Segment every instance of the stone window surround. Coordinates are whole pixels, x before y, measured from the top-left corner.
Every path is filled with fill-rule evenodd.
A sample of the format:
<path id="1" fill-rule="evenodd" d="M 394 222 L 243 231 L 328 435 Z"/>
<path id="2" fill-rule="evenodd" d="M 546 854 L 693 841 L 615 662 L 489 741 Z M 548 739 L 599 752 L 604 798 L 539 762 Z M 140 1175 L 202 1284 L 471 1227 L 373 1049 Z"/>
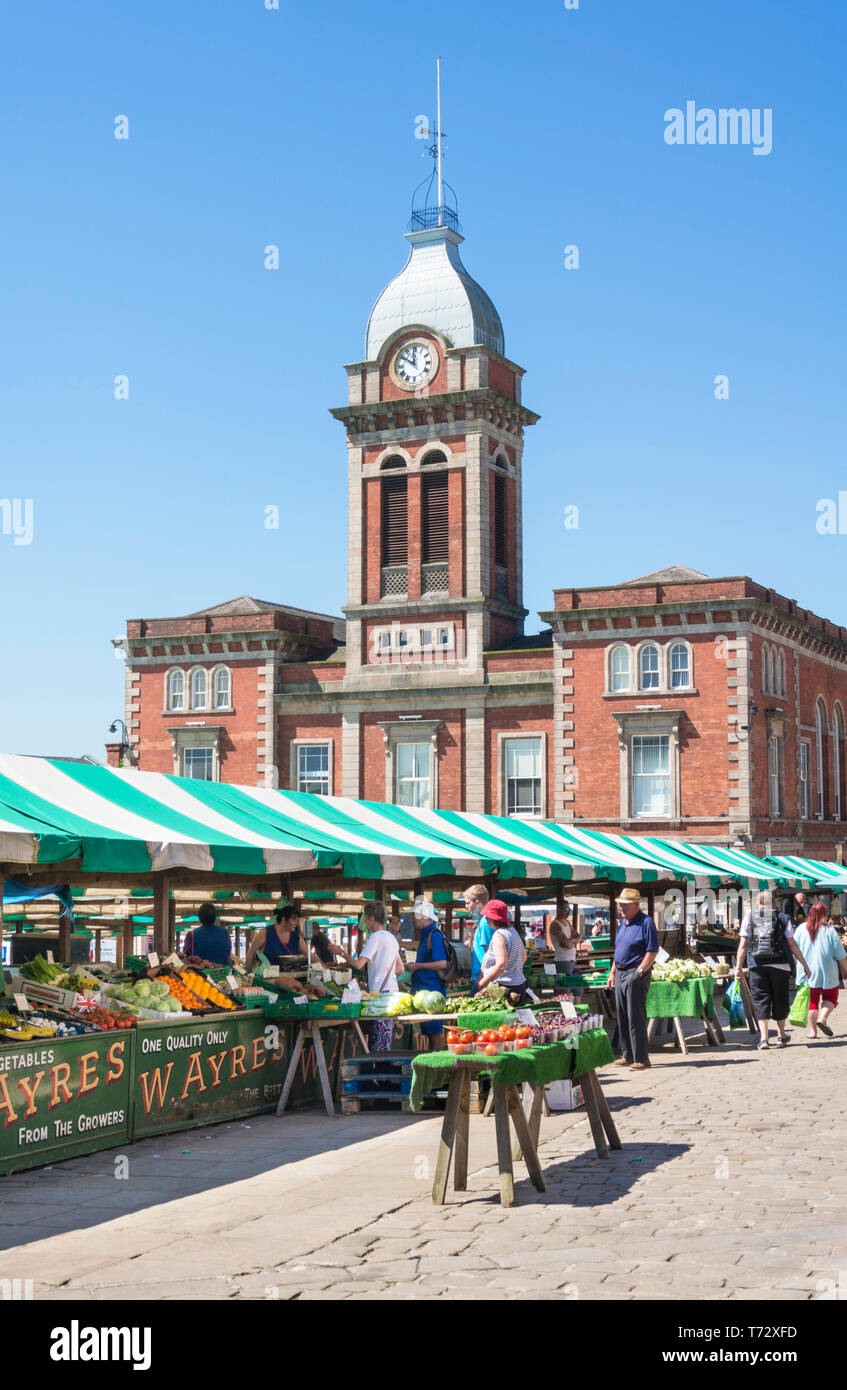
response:
<path id="1" fill-rule="evenodd" d="M 438 734 L 443 725 L 443 720 L 380 720 L 385 747 L 385 804 L 396 804 L 395 760 L 395 748 L 400 742 L 421 743 L 430 742 L 430 809 L 438 809 Z"/>
<path id="2" fill-rule="evenodd" d="M 329 751 L 328 760 L 328 795 L 333 795 L 334 778 L 334 739 L 325 737 L 301 737 L 290 740 L 290 775 L 289 786 L 293 791 L 298 791 L 298 748 L 305 746 L 327 746 Z"/>
<path id="3" fill-rule="evenodd" d="M 220 736 L 226 726 L 204 725 L 199 728 L 177 726 L 167 729 L 172 741 L 175 775 L 182 776 L 182 753 L 186 747 L 201 748 L 211 747 L 213 752 L 213 781 L 220 781 Z"/>
<path id="4" fill-rule="evenodd" d="M 697 695 L 698 691 L 693 683 L 694 654 L 692 644 L 684 638 L 675 636 L 663 643 L 650 636 L 638 642 L 614 641 L 608 646 L 604 660 L 604 673 L 605 687 L 602 698 L 608 699 L 655 696 Z M 659 652 L 659 686 L 642 689 L 638 684 L 640 677 L 640 653 L 647 646 L 656 646 Z M 689 656 L 689 679 L 691 683 L 687 686 L 671 687 L 670 655 L 672 648 L 678 645 L 686 646 Z M 626 690 L 613 690 L 611 672 L 612 652 L 623 647 L 629 652 L 630 666 L 630 688 Z"/>
<path id="5" fill-rule="evenodd" d="M 162 711 L 163 715 L 179 714 L 183 715 L 207 713 L 221 714 L 234 713 L 234 707 L 231 702 L 232 694 L 232 673 L 225 662 L 218 662 L 212 667 L 206 667 L 196 661 L 192 666 L 185 668 L 178 666 L 170 666 L 164 674 L 164 705 Z M 214 674 L 221 668 L 226 669 L 229 675 L 230 705 L 215 708 L 211 702 L 214 697 Z M 206 705 L 192 709 L 190 702 L 191 696 L 191 678 L 195 669 L 203 669 L 206 674 Z M 175 709 L 170 706 L 169 690 L 170 678 L 173 672 L 178 670 L 182 671 L 184 680 L 183 693 L 184 705 Z"/>
<path id="6" fill-rule="evenodd" d="M 497 732 L 498 803 L 498 814 L 503 817 L 507 816 L 507 800 L 505 742 L 526 739 L 541 740 L 540 764 L 541 768 L 540 813 L 538 819 L 547 819 L 547 731 L 515 730 L 502 730 Z M 535 817 L 518 817 L 511 817 L 518 820 L 535 820 Z"/>
<path id="7" fill-rule="evenodd" d="M 681 822 L 679 723 L 685 712 L 681 709 L 664 709 L 651 711 L 613 711 L 613 717 L 617 720 L 620 757 L 620 822 L 638 824 L 644 820 L 661 821 L 666 823 Z M 632 810 L 632 734 L 669 736 L 669 780 L 670 803 L 668 816 L 635 817 Z"/>
<path id="8" fill-rule="evenodd" d="M 782 711 L 770 710 L 766 712 L 768 799 L 768 818 L 782 821 L 786 818 L 785 777 L 784 755 L 785 747 L 786 718 Z M 772 772 L 770 759 L 772 740 L 776 740 L 778 764 L 778 805 L 774 806 L 772 787 Z"/>

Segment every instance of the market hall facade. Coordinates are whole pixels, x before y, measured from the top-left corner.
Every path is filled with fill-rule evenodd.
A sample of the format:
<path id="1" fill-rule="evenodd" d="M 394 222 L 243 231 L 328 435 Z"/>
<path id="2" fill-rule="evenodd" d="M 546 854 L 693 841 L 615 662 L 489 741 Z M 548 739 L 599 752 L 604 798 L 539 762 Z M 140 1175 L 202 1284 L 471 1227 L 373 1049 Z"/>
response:
<path id="1" fill-rule="evenodd" d="M 331 411 L 345 430 L 348 468 L 348 586 L 343 618 L 244 596 L 183 617 L 130 620 L 119 644 L 125 654 L 127 744 L 107 744 L 107 760 L 145 770 L 426 807 L 575 822 L 586 828 L 633 831 L 834 860 L 847 834 L 847 630 L 744 576 L 713 579 L 679 564 L 613 586 L 556 589 L 541 632 L 526 636 L 522 555 L 523 451 L 526 431 L 540 418 L 523 403 L 523 369 L 508 358 L 496 306 L 463 266 L 457 219 L 441 210 L 440 223 L 410 230 L 407 264 L 379 296 L 367 324 L 364 359 L 347 365 L 347 402 Z"/>

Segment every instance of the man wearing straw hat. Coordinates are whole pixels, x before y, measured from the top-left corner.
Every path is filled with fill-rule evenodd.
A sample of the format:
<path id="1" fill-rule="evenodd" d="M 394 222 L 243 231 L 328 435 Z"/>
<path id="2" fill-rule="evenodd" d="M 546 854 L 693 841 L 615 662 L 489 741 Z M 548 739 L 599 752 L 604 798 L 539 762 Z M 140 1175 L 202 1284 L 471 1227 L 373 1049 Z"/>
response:
<path id="1" fill-rule="evenodd" d="M 652 918 L 642 911 L 640 893 L 635 888 L 624 888 L 617 900 L 621 915 L 617 927 L 614 958 L 606 988 L 614 989 L 622 1054 L 616 1064 L 638 1071 L 649 1068 L 646 1003 L 652 967 L 659 949 L 657 929 Z"/>

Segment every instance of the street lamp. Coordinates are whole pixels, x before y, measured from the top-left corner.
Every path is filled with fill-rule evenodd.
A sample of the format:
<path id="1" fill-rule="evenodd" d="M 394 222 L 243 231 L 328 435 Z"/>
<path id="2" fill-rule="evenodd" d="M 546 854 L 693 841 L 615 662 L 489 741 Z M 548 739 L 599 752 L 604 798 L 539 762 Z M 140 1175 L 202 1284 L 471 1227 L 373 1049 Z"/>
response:
<path id="1" fill-rule="evenodd" d="M 127 736 L 125 723 L 122 719 L 116 718 L 109 727 L 108 732 L 113 734 L 118 732 L 118 726 L 120 726 L 121 738 L 121 742 L 119 746 L 119 766 L 123 765 L 125 753 L 130 752 L 130 745 Z"/>

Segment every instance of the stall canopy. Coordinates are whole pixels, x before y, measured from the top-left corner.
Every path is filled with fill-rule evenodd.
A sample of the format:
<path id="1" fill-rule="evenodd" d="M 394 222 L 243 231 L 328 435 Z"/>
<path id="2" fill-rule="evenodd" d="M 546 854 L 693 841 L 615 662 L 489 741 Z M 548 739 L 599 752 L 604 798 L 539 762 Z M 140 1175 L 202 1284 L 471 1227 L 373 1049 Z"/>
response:
<path id="1" fill-rule="evenodd" d="M 847 866 L 835 862 L 807 859 L 794 856 L 771 857 L 762 862 L 776 867 L 778 871 L 801 878 L 810 885 L 824 890 L 830 887 L 834 892 L 847 887 Z"/>
<path id="2" fill-rule="evenodd" d="M 176 869 L 244 876 L 336 870 L 345 878 L 407 880 L 456 876 L 471 879 L 497 875 L 502 881 L 643 883 L 692 880 L 701 888 L 739 879 L 769 884 L 764 863 L 749 856 L 654 838 L 622 835 L 479 814 L 428 810 L 115 769 L 94 764 L 0 754 L 0 824 L 9 826 L 0 844 L 6 866 L 76 861 L 83 871 L 129 875 Z M 796 887 L 791 876 L 779 881 Z"/>

